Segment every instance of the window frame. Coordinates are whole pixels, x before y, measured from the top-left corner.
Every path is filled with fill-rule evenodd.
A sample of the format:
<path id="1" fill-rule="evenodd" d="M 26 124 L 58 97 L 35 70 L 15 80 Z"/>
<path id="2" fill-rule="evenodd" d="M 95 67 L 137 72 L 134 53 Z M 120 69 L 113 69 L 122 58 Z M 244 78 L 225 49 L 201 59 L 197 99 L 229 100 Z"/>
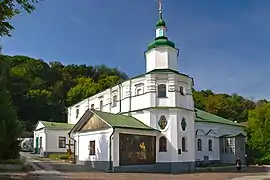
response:
<path id="1" fill-rule="evenodd" d="M 197 139 L 197 151 L 202 151 L 202 139 Z"/>
<path id="2" fill-rule="evenodd" d="M 159 139 L 159 152 L 167 152 L 167 138 L 165 136 L 161 136 Z M 163 144 L 165 146 L 160 146 Z"/>
<path id="3" fill-rule="evenodd" d="M 167 85 L 165 83 L 161 83 L 157 85 L 157 97 L 160 98 L 167 98 Z M 160 91 L 160 88 L 164 88 L 164 91 Z"/>
<path id="4" fill-rule="evenodd" d="M 179 92 L 183 97 L 185 95 L 184 90 L 184 88 L 181 84 L 179 87 Z"/>
<path id="5" fill-rule="evenodd" d="M 92 141 L 89 141 L 88 149 L 89 151 L 89 155 L 96 155 L 96 145 L 95 147 L 96 143 L 95 145 L 95 140 L 90 140 Z M 90 146 L 94 145 L 93 146 L 93 147 Z"/>
<path id="6" fill-rule="evenodd" d="M 76 119 L 80 117 L 79 116 L 80 111 L 79 107 L 76 107 Z"/>
<path id="7" fill-rule="evenodd" d="M 213 151 L 213 142 L 210 138 L 208 141 L 208 151 Z"/>
<path id="8" fill-rule="evenodd" d="M 94 109 L 94 104 L 91 104 L 90 108 L 93 109 Z"/>
<path id="9" fill-rule="evenodd" d="M 187 148 L 187 138 L 186 137 L 182 137 L 181 142 L 182 148 L 182 152 L 187 152 L 188 151 Z"/>
<path id="10" fill-rule="evenodd" d="M 112 107 L 116 107 L 117 105 L 117 95 L 113 95 L 112 100 Z"/>
<path id="11" fill-rule="evenodd" d="M 58 139 L 58 148 L 66 148 L 66 137 L 62 136 L 59 136 Z M 65 142 L 64 144 L 62 143 Z"/>
<path id="12" fill-rule="evenodd" d="M 99 105 L 99 110 L 102 111 L 103 109 L 103 100 L 100 100 Z"/>

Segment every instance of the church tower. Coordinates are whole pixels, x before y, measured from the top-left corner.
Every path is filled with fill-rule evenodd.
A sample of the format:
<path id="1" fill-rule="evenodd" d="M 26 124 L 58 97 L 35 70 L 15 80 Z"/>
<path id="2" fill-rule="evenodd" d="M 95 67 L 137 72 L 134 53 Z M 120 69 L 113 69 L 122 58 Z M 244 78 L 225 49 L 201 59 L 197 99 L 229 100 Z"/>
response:
<path id="1" fill-rule="evenodd" d="M 177 70 L 178 65 L 177 58 L 178 60 L 178 55 L 179 49 L 175 48 L 175 44 L 167 38 L 166 33 L 167 35 L 167 29 L 165 21 L 163 20 L 162 11 L 162 5 L 160 0 L 159 1 L 159 18 L 156 24 L 156 35 L 155 40 L 148 44 L 148 48 L 146 52 L 145 51 L 146 65 L 146 72 L 148 72 L 157 69 L 170 69 L 178 71 Z"/>

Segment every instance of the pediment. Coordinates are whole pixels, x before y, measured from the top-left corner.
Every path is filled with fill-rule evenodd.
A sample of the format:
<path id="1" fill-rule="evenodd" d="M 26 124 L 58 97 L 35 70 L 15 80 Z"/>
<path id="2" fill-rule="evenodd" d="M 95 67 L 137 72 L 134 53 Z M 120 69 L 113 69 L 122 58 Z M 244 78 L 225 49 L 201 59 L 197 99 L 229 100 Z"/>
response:
<path id="1" fill-rule="evenodd" d="M 211 136 L 216 136 L 216 134 L 214 130 L 210 129 L 206 134 L 206 135 Z"/>
<path id="2" fill-rule="evenodd" d="M 37 130 L 41 129 L 45 127 L 43 123 L 40 121 L 36 124 L 35 130 Z"/>
<path id="3" fill-rule="evenodd" d="M 197 129 L 196 132 L 196 136 L 204 136 L 205 134 L 204 130 L 200 129 Z"/>
<path id="4" fill-rule="evenodd" d="M 109 125 L 108 125 L 101 119 L 96 115 L 94 113 L 93 115 L 89 117 L 89 118 L 82 127 L 79 131 L 87 131 L 96 130 L 110 128 Z"/>

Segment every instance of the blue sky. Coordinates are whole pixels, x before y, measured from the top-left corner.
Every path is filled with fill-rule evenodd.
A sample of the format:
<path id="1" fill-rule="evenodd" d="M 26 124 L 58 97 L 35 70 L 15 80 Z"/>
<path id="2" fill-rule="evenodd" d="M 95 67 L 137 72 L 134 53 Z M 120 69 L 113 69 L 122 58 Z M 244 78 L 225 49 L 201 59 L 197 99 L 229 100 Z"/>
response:
<path id="1" fill-rule="evenodd" d="M 267 80 L 270 76 L 270 22 L 270 0 L 163 0 L 164 18 L 168 27 L 168 38 L 175 42 L 180 51 L 179 62 L 179 71 L 194 77 L 196 89 L 210 89 L 215 92 L 238 93 L 246 97 L 256 99 L 266 98 L 270 100 L 270 84 Z M 154 39 L 154 30 L 157 17 L 157 0 L 72 0 L 44 0 L 31 15 L 23 14 L 14 18 L 12 22 L 16 29 L 12 33 L 12 37 L 2 39 L 3 45 L 3 53 L 11 55 L 25 55 L 49 61 L 60 61 L 65 64 L 84 64 L 95 65 L 104 64 L 110 67 L 116 67 L 125 72 L 131 77 L 145 72 L 145 64 L 144 53 L 148 43 Z"/>

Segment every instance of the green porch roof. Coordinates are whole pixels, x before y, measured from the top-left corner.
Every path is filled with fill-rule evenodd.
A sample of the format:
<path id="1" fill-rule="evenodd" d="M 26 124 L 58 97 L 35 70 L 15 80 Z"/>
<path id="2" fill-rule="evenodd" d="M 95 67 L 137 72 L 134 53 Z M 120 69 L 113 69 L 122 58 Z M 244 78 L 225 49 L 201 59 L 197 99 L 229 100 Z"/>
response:
<path id="1" fill-rule="evenodd" d="M 57 122 L 41 121 L 40 121 L 45 127 L 47 129 L 51 129 L 66 130 L 71 130 L 74 126 L 74 124 L 63 123 Z"/>
<path id="2" fill-rule="evenodd" d="M 103 112 L 95 110 L 91 110 L 91 111 L 107 123 L 111 126 L 115 128 L 127 128 L 134 129 L 151 130 L 156 130 L 152 128 L 143 123 L 137 119 L 131 116 L 116 114 L 105 112 Z"/>
<path id="3" fill-rule="evenodd" d="M 157 130 L 150 127 L 145 124 L 137 119 L 131 116 L 116 114 L 105 112 L 100 111 L 96 110 L 88 109 L 74 127 L 71 131 L 72 132 L 78 132 L 88 121 L 93 115 L 95 115 L 105 122 L 110 126 L 113 128 L 118 128 L 135 129 L 146 130 L 157 131 Z"/>
<path id="4" fill-rule="evenodd" d="M 195 108 L 196 116 L 196 117 L 195 121 L 198 122 L 215 123 L 230 125 L 234 126 L 238 126 L 243 127 L 241 124 L 233 122 L 232 120 L 229 120 L 218 116 L 201 110 Z"/>
<path id="5" fill-rule="evenodd" d="M 241 136 L 246 137 L 243 133 L 240 133 L 236 134 L 228 134 L 220 136 L 220 138 L 231 138 Z"/>

